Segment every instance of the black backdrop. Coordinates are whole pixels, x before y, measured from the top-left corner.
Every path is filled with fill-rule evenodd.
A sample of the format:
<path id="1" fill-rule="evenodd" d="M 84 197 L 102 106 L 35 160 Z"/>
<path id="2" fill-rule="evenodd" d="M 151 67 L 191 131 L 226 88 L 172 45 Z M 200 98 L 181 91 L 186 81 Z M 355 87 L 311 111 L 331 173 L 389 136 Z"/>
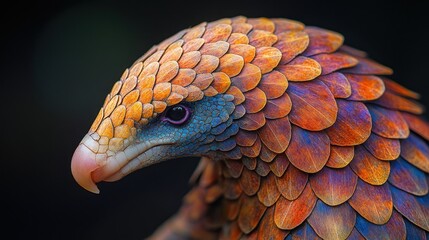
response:
<path id="1" fill-rule="evenodd" d="M 422 101 L 428 106 L 429 96 L 429 80 L 427 75 L 429 63 L 428 32 L 429 22 L 423 1 L 415 0 L 393 1 L 345 1 L 341 2 L 284 0 L 276 2 L 266 0 L 241 2 L 210 0 L 196 2 L 140 1 L 123 0 L 119 1 L 48 1 L 28 3 L 14 3 L 9 7 L 4 7 L 1 16 L 1 106 L 1 156 L 0 175 L 1 219 L 7 223 L 1 226 L 3 236 L 10 232 L 14 239 L 28 238 L 39 239 L 141 239 L 149 234 L 179 207 L 181 198 L 188 189 L 187 181 L 197 163 L 197 159 L 179 159 L 141 170 L 116 183 L 100 184 L 101 194 L 95 195 L 85 191 L 74 182 L 70 172 L 70 160 L 74 149 L 88 129 L 103 102 L 105 96 L 124 69 L 153 45 L 182 29 L 199 23 L 237 15 L 277 17 L 285 17 L 302 21 L 308 25 L 316 25 L 343 33 L 347 44 L 367 51 L 370 56 L 395 70 L 394 79 L 423 95 Z"/>

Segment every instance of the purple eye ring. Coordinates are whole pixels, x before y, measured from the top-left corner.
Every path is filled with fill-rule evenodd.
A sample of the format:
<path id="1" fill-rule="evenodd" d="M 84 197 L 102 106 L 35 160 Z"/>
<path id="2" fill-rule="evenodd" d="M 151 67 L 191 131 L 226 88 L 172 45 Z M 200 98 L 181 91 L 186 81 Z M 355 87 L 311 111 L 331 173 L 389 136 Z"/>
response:
<path id="1" fill-rule="evenodd" d="M 191 109 L 184 105 L 180 104 L 171 107 L 166 110 L 163 115 L 161 119 L 161 121 L 168 122 L 174 125 L 181 125 L 185 123 L 190 119 L 191 113 Z"/>

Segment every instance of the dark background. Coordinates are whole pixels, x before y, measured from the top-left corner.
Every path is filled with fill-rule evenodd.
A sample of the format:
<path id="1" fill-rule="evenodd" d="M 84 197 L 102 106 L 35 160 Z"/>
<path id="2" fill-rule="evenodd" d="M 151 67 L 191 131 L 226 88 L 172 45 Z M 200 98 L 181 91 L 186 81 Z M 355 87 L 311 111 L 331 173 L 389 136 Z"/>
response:
<path id="1" fill-rule="evenodd" d="M 100 184 L 101 194 L 97 195 L 85 191 L 74 182 L 70 172 L 70 160 L 74 149 L 89 128 L 113 83 L 119 78 L 125 68 L 152 46 L 180 30 L 202 22 L 240 15 L 251 17 L 285 17 L 337 31 L 344 34 L 347 44 L 369 52 L 370 56 L 395 70 L 394 79 L 423 95 L 422 102 L 429 106 L 429 80 L 427 75 L 429 68 L 428 28 L 429 22 L 424 1 L 410 0 L 394 2 L 365 1 L 345 1 L 341 2 L 284 0 L 277 2 L 262 0 L 258 2 L 245 1 L 241 2 L 209 0 L 195 2 L 139 1 L 122 0 L 118 1 L 47 1 L 27 3 L 14 1 L 10 7 L 4 7 L 1 16 L 1 89 L 1 136 L 0 195 L 2 199 L 1 218 L 7 224 L 0 227 L 2 235 L 12 234 L 13 239 L 140 239 L 148 235 L 179 207 L 182 197 L 188 188 L 187 181 L 197 163 L 196 159 L 178 159 L 141 170 L 116 183 Z"/>

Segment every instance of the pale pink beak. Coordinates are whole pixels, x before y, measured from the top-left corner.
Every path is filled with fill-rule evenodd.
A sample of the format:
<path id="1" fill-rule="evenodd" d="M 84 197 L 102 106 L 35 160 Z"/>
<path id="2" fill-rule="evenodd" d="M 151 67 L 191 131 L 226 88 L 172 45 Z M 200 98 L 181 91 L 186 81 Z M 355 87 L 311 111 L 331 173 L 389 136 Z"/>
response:
<path id="1" fill-rule="evenodd" d="M 92 177 L 92 173 L 101 166 L 97 165 L 95 153 L 90 150 L 89 148 L 82 144 L 79 144 L 73 155 L 71 164 L 71 168 L 72 174 L 78 184 L 87 190 L 94 193 L 98 193 L 100 192 L 94 181 Z"/>

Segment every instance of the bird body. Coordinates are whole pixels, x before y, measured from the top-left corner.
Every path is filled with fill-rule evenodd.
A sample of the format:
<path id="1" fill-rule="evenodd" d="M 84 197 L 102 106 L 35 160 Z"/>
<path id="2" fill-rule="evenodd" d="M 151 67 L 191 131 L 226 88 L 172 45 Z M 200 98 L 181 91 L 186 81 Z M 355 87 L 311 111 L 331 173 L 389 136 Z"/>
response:
<path id="1" fill-rule="evenodd" d="M 343 45 L 343 36 L 337 33 L 286 19 L 248 18 L 242 16 L 201 24 L 179 32 L 151 49 L 131 66 L 114 85 L 92 126 L 73 156 L 72 173 L 80 185 L 93 192 L 98 192 L 95 182 L 115 181 L 140 168 L 162 161 L 178 157 L 195 156 L 203 157 L 192 178 L 193 187 L 185 197 L 180 211 L 156 231 L 152 237 L 156 239 L 240 239 L 425 239 L 429 229 L 429 206 L 428 183 L 429 163 L 429 124 L 420 117 L 425 108 L 416 101 L 420 96 L 386 77 L 392 70 L 368 58 L 362 51 Z"/>

